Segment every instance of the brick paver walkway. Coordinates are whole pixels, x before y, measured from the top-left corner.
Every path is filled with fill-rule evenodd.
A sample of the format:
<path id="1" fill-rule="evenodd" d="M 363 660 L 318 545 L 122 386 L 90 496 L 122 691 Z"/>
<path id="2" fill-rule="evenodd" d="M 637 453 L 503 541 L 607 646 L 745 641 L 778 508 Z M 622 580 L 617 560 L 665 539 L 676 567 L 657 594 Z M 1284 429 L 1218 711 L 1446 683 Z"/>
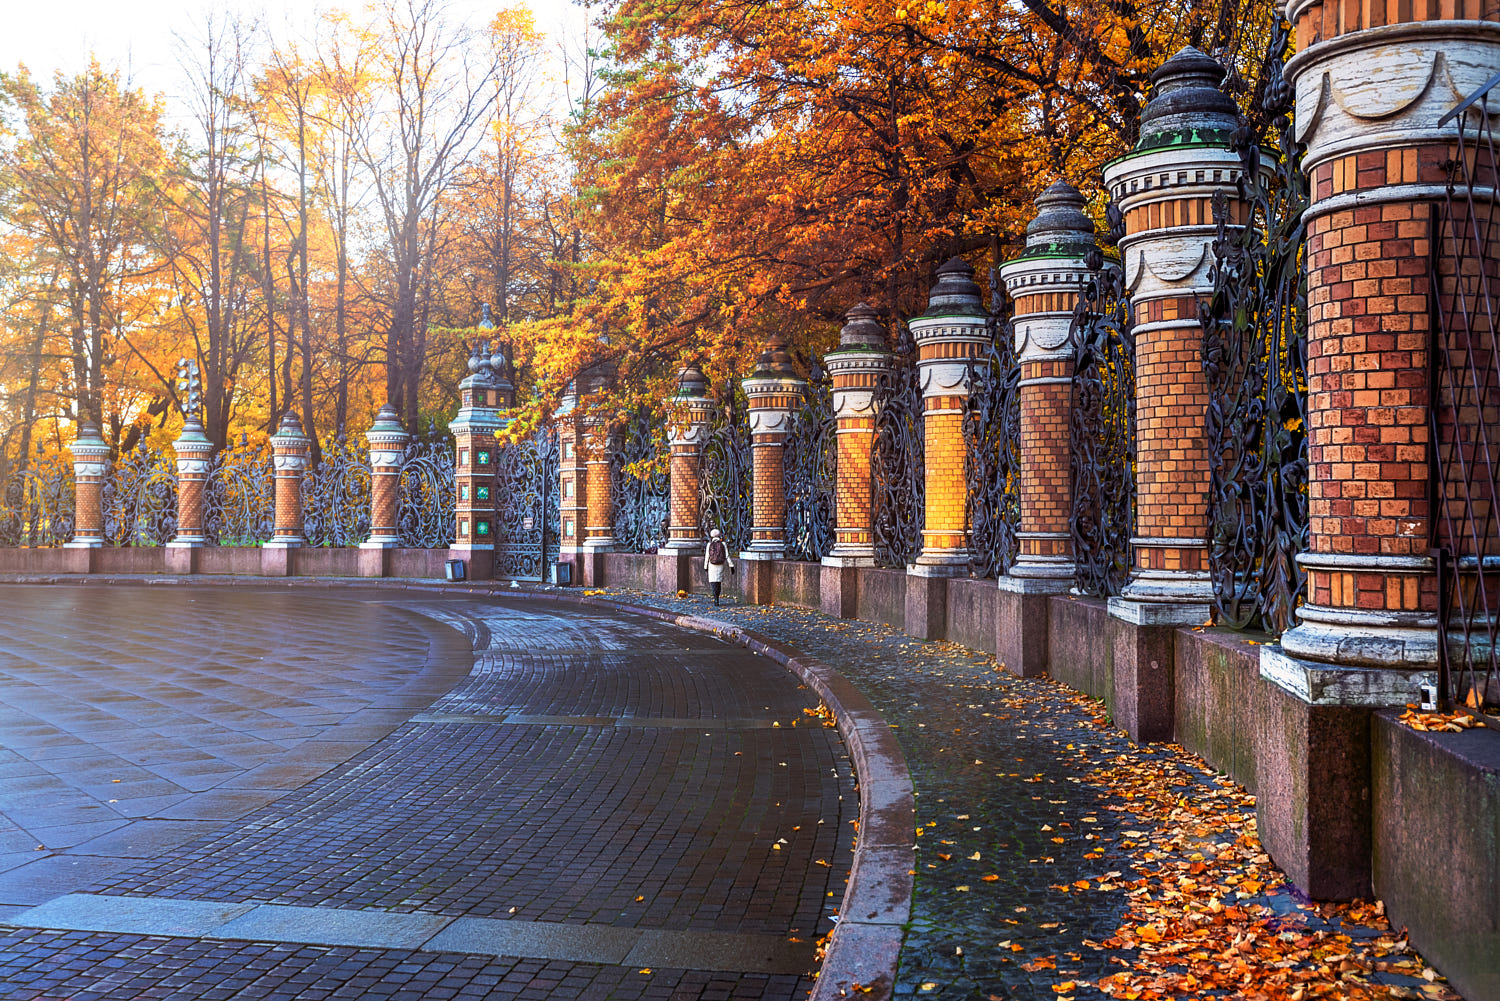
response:
<path id="1" fill-rule="evenodd" d="M 449 598 L 367 590 L 315 594 L 242 588 L 0 588 L 0 617 L 16 626 L 0 649 L 1 781 L 0 919 L 19 926 L 0 934 L 0 980 L 5 998 L 804 997 L 815 938 L 829 929 L 848 874 L 857 803 L 848 759 L 835 730 L 791 724 L 817 703 L 782 667 L 711 638 L 652 621 L 525 600 Z"/>

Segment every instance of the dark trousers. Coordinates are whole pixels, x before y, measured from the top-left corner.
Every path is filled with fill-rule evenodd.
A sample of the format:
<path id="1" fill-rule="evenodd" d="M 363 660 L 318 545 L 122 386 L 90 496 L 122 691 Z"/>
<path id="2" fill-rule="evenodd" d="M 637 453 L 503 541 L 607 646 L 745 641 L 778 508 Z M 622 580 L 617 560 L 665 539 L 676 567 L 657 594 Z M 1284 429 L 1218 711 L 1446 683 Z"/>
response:
<path id="1" fill-rule="evenodd" d="M 711 593 L 715 607 L 719 605 L 722 591 L 722 581 L 715 581 L 710 583 Z"/>

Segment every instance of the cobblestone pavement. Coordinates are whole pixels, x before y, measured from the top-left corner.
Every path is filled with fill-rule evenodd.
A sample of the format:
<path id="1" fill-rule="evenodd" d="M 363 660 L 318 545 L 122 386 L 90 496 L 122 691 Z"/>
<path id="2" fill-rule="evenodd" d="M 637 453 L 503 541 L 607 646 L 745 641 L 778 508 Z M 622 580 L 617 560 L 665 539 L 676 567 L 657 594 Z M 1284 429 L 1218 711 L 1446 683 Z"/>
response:
<path id="1" fill-rule="evenodd" d="M 716 640 L 659 623 L 531 601 L 456 599 L 366 591 L 320 596 L 245 588 L 0 588 L 0 615 L 21 625 L 0 644 L 0 721 L 24 739 L 7 752 L 0 795 L 15 857 L 44 856 L 0 873 L 0 962 L 3 998 L 648 997 L 803 997 L 815 938 L 828 930 L 848 873 L 857 805 L 849 762 L 834 730 L 792 724 L 817 703 L 782 667 Z M 90 767 L 47 766 L 56 746 Z M 43 833 L 80 827 L 38 853 Z M 193 624 L 215 623 L 201 640 Z"/>
<path id="2" fill-rule="evenodd" d="M 1229 845 L 1212 843 L 1220 836 L 1188 824 L 1169 835 L 1135 829 L 1146 825 L 1096 773 L 1123 759 L 1129 772 L 1162 774 L 1183 802 L 1241 802 L 1242 792 L 1199 760 L 1172 745 L 1137 746 L 1107 722 L 1103 705 L 1046 679 L 1018 679 L 999 669 L 994 658 L 951 643 L 921 642 L 883 625 L 834 619 L 802 608 L 728 605 L 714 610 L 705 599 L 612 589 L 600 593 L 636 603 L 718 618 L 784 641 L 824 661 L 855 684 L 896 729 L 916 786 L 919 833 L 911 925 L 902 950 L 896 995 L 948 999 L 1047 999 L 1106 996 L 1091 984 L 1128 968 L 1139 958 L 1129 950 L 1107 946 L 1142 890 L 1130 890 L 1130 877 L 1180 863 L 1184 875 L 1205 869 L 1200 860 Z M 1227 894 L 1230 903 L 1293 915 L 1286 926 L 1299 935 L 1370 937 L 1371 931 L 1330 922 L 1281 878 L 1255 893 Z M 1369 981 L 1399 997 L 1456 997 L 1419 976 L 1380 972 Z M 1336 960 L 1327 978 L 1313 981 L 1305 996 L 1346 997 Z M 1167 996 L 1239 996 L 1206 984 L 1201 991 Z M 1254 831 L 1253 812 L 1244 812 L 1244 828 Z"/>

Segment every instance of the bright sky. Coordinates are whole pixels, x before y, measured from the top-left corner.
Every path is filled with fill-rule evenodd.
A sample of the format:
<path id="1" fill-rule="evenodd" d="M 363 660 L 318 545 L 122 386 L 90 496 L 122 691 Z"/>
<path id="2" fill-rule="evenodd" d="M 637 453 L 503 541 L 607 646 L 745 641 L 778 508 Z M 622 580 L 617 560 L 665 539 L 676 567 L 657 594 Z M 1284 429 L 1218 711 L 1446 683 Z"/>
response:
<path id="1" fill-rule="evenodd" d="M 23 61 L 36 79 L 47 80 L 58 70 L 73 74 L 84 67 L 91 49 L 106 64 L 124 68 L 135 84 L 151 92 L 175 93 L 180 90 L 178 65 L 173 55 L 173 32 L 177 29 L 190 36 L 206 11 L 217 9 L 261 16 L 278 38 L 308 27 L 319 9 L 342 9 L 356 15 L 364 6 L 363 0 L 220 0 L 216 3 L 188 0 L 8 0 L 0 30 L 0 68 L 11 72 Z M 447 0 L 452 16 L 477 27 L 490 20 L 499 9 L 523 4 L 533 9 L 538 27 L 553 36 L 581 37 L 587 13 L 571 0 Z"/>

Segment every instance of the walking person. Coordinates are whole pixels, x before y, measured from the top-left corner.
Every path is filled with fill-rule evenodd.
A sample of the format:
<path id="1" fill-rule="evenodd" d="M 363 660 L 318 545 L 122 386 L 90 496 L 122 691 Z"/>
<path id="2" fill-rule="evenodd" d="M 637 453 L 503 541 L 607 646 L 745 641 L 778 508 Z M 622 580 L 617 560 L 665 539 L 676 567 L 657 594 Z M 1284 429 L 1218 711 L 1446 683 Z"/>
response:
<path id="1" fill-rule="evenodd" d="M 716 528 L 710 531 L 710 540 L 705 552 L 705 569 L 707 571 L 714 607 L 720 607 L 723 576 L 726 566 L 732 574 L 735 568 L 720 530 Z"/>

